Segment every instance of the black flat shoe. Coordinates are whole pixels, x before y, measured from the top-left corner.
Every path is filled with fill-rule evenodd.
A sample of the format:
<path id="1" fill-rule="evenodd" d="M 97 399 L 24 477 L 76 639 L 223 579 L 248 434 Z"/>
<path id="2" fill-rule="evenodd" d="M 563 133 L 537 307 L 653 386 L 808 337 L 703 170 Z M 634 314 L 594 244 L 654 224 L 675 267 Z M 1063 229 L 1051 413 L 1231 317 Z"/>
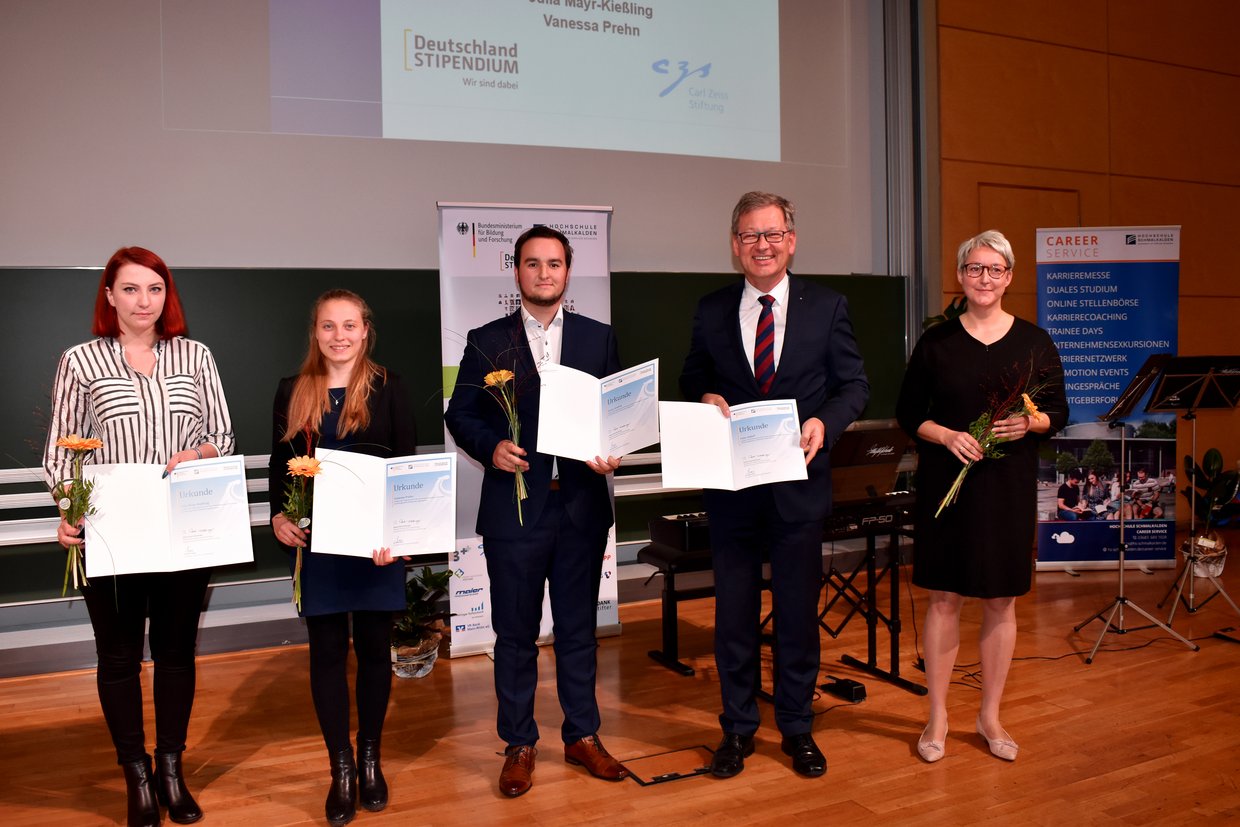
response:
<path id="1" fill-rule="evenodd" d="M 710 767 L 711 774 L 720 778 L 729 778 L 738 774 L 744 769 L 744 758 L 754 754 L 754 737 L 725 733 L 719 745 L 713 755 Z"/>
<path id="2" fill-rule="evenodd" d="M 784 753 L 792 757 L 792 767 L 797 773 L 809 777 L 816 777 L 821 776 L 826 772 L 827 766 L 826 758 L 816 744 L 810 732 L 802 734 L 784 737 L 781 743 L 781 748 Z"/>

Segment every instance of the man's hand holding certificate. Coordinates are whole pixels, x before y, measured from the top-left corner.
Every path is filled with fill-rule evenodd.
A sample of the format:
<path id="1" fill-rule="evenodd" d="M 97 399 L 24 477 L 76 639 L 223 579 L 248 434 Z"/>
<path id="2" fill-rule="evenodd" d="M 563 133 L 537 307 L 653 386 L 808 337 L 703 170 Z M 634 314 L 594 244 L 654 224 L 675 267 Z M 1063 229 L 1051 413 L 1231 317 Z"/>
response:
<path id="1" fill-rule="evenodd" d="M 537 444 L 539 452 L 588 462 L 596 458 L 620 457 L 659 442 L 658 363 L 655 359 L 600 379 L 583 372 L 560 365 L 546 365 L 540 373 L 539 422 Z"/>
<path id="2" fill-rule="evenodd" d="M 96 482 L 92 497 L 97 513 L 86 521 L 86 572 L 88 577 L 148 572 L 167 572 L 253 561 L 249 511 L 243 456 L 228 456 L 179 463 L 165 479 L 163 465 L 127 464 L 103 464 L 83 467 L 85 474 Z"/>
<path id="3" fill-rule="evenodd" d="M 715 405 L 698 403 L 660 402 L 662 469 L 662 484 L 668 488 L 714 488 L 734 491 L 766 483 L 807 479 L 805 451 L 801 448 L 801 428 L 795 399 L 766 401 L 730 407 L 730 419 Z"/>
<path id="4" fill-rule="evenodd" d="M 337 450 L 317 450 L 316 457 L 322 464 L 315 482 L 311 552 L 370 558 L 374 549 L 390 548 L 393 557 L 413 557 L 450 552 L 455 546 L 455 454 L 431 454 L 386 458 Z"/>

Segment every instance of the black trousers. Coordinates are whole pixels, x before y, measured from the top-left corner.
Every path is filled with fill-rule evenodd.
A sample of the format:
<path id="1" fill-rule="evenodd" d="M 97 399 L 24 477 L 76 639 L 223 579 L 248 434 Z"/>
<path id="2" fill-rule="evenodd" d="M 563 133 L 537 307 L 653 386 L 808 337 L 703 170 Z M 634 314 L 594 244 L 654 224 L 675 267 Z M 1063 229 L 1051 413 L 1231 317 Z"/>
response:
<path id="1" fill-rule="evenodd" d="M 353 646 L 357 660 L 356 696 L 358 711 L 358 739 L 380 740 L 388 704 L 392 679 L 390 646 L 393 617 L 391 612 L 355 611 L 305 617 L 309 639 L 311 692 L 317 716 L 328 752 L 334 754 L 351 748 L 350 733 L 350 704 L 347 669 L 351 613 Z"/>
<path id="2" fill-rule="evenodd" d="M 809 733 L 813 726 L 812 700 L 820 661 L 820 627 L 818 621 L 818 606 L 822 575 L 822 521 L 790 522 L 780 519 L 769 484 L 734 492 L 710 491 L 706 496 L 716 594 L 715 649 L 723 706 L 720 722 L 723 732 L 751 736 L 760 724 L 756 697 L 759 689 L 762 558 L 764 549 L 769 554 L 774 617 L 774 704 L 776 725 L 785 737 Z"/>
<path id="3" fill-rule="evenodd" d="M 195 693 L 195 658 L 198 623 L 210 575 L 210 568 L 180 572 L 124 575 L 94 578 L 81 590 L 92 623 L 98 656 L 97 683 L 102 710 L 121 764 L 145 759 L 146 755 L 140 676 L 144 650 L 145 621 L 150 617 L 149 642 L 154 668 L 153 688 L 156 730 L 155 748 L 157 752 L 179 752 L 185 749 L 188 725 Z"/>

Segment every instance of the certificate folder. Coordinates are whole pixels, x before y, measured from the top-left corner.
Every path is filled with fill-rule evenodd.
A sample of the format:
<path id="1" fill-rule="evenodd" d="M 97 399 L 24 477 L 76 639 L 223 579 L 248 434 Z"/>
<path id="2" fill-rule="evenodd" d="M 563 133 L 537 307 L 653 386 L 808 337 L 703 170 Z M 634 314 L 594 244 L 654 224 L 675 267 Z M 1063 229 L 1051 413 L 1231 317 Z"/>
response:
<path id="1" fill-rule="evenodd" d="M 382 458 L 340 450 L 317 450 L 315 456 L 321 463 L 319 475 L 314 478 L 314 496 L 311 519 L 311 553 L 370 557 L 373 551 L 382 547 L 390 548 L 394 555 L 414 557 L 445 554 L 455 549 L 455 499 L 456 455 L 444 453 Z"/>
<path id="2" fill-rule="evenodd" d="M 537 446 L 538 452 L 585 461 L 613 456 L 618 458 L 659 442 L 658 363 L 655 359 L 599 379 L 587 373 L 559 365 L 547 365 L 540 374 L 539 420 Z"/>
<path id="3" fill-rule="evenodd" d="M 804 454 L 800 447 L 800 422 L 795 399 L 766 401 L 730 407 L 731 417 L 726 419 L 717 406 L 699 403 L 660 402 L 662 481 L 666 488 L 711 488 L 735 491 L 760 484 L 807 479 Z"/>
<path id="4" fill-rule="evenodd" d="M 91 498 L 97 513 L 85 523 L 86 573 L 88 578 L 121 574 L 177 571 L 253 561 L 249 510 L 244 469 L 244 456 L 228 456 L 179 463 L 165 479 L 163 464 L 105 464 L 84 466 L 83 473 L 96 482 Z"/>

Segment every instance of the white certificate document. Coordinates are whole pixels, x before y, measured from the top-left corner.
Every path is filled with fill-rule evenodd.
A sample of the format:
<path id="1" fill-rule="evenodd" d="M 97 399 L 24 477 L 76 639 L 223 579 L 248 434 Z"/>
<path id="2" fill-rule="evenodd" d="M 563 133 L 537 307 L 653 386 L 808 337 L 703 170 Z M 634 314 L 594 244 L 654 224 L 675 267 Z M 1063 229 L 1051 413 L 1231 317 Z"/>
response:
<path id="1" fill-rule="evenodd" d="M 578 370 L 560 365 L 547 365 L 540 373 L 540 399 L 537 444 L 539 452 L 584 461 L 613 456 L 618 458 L 659 442 L 658 358 L 600 379 Z"/>
<path id="2" fill-rule="evenodd" d="M 807 479 L 804 453 L 800 447 L 800 425 L 795 399 L 766 401 L 730 407 L 731 418 L 724 417 L 717 406 L 702 403 L 660 402 L 662 473 L 663 486 L 670 488 L 714 488 L 734 491 L 766 483 Z"/>
<path id="3" fill-rule="evenodd" d="M 311 525 L 311 552 L 370 558 L 377 548 L 388 547 L 394 555 L 414 557 L 447 553 L 455 549 L 455 497 L 456 455 L 446 453 L 383 458 L 346 451 L 320 449 L 315 452 L 321 463 L 320 473 L 315 477 Z"/>
<path id="4" fill-rule="evenodd" d="M 97 513 L 86 520 L 86 577 L 149 572 L 167 572 L 253 561 L 252 541 L 243 456 L 228 456 L 179 463 L 167 478 L 163 477 L 164 465 L 126 464 L 87 465 L 82 471 L 95 482 L 92 500 Z"/>

